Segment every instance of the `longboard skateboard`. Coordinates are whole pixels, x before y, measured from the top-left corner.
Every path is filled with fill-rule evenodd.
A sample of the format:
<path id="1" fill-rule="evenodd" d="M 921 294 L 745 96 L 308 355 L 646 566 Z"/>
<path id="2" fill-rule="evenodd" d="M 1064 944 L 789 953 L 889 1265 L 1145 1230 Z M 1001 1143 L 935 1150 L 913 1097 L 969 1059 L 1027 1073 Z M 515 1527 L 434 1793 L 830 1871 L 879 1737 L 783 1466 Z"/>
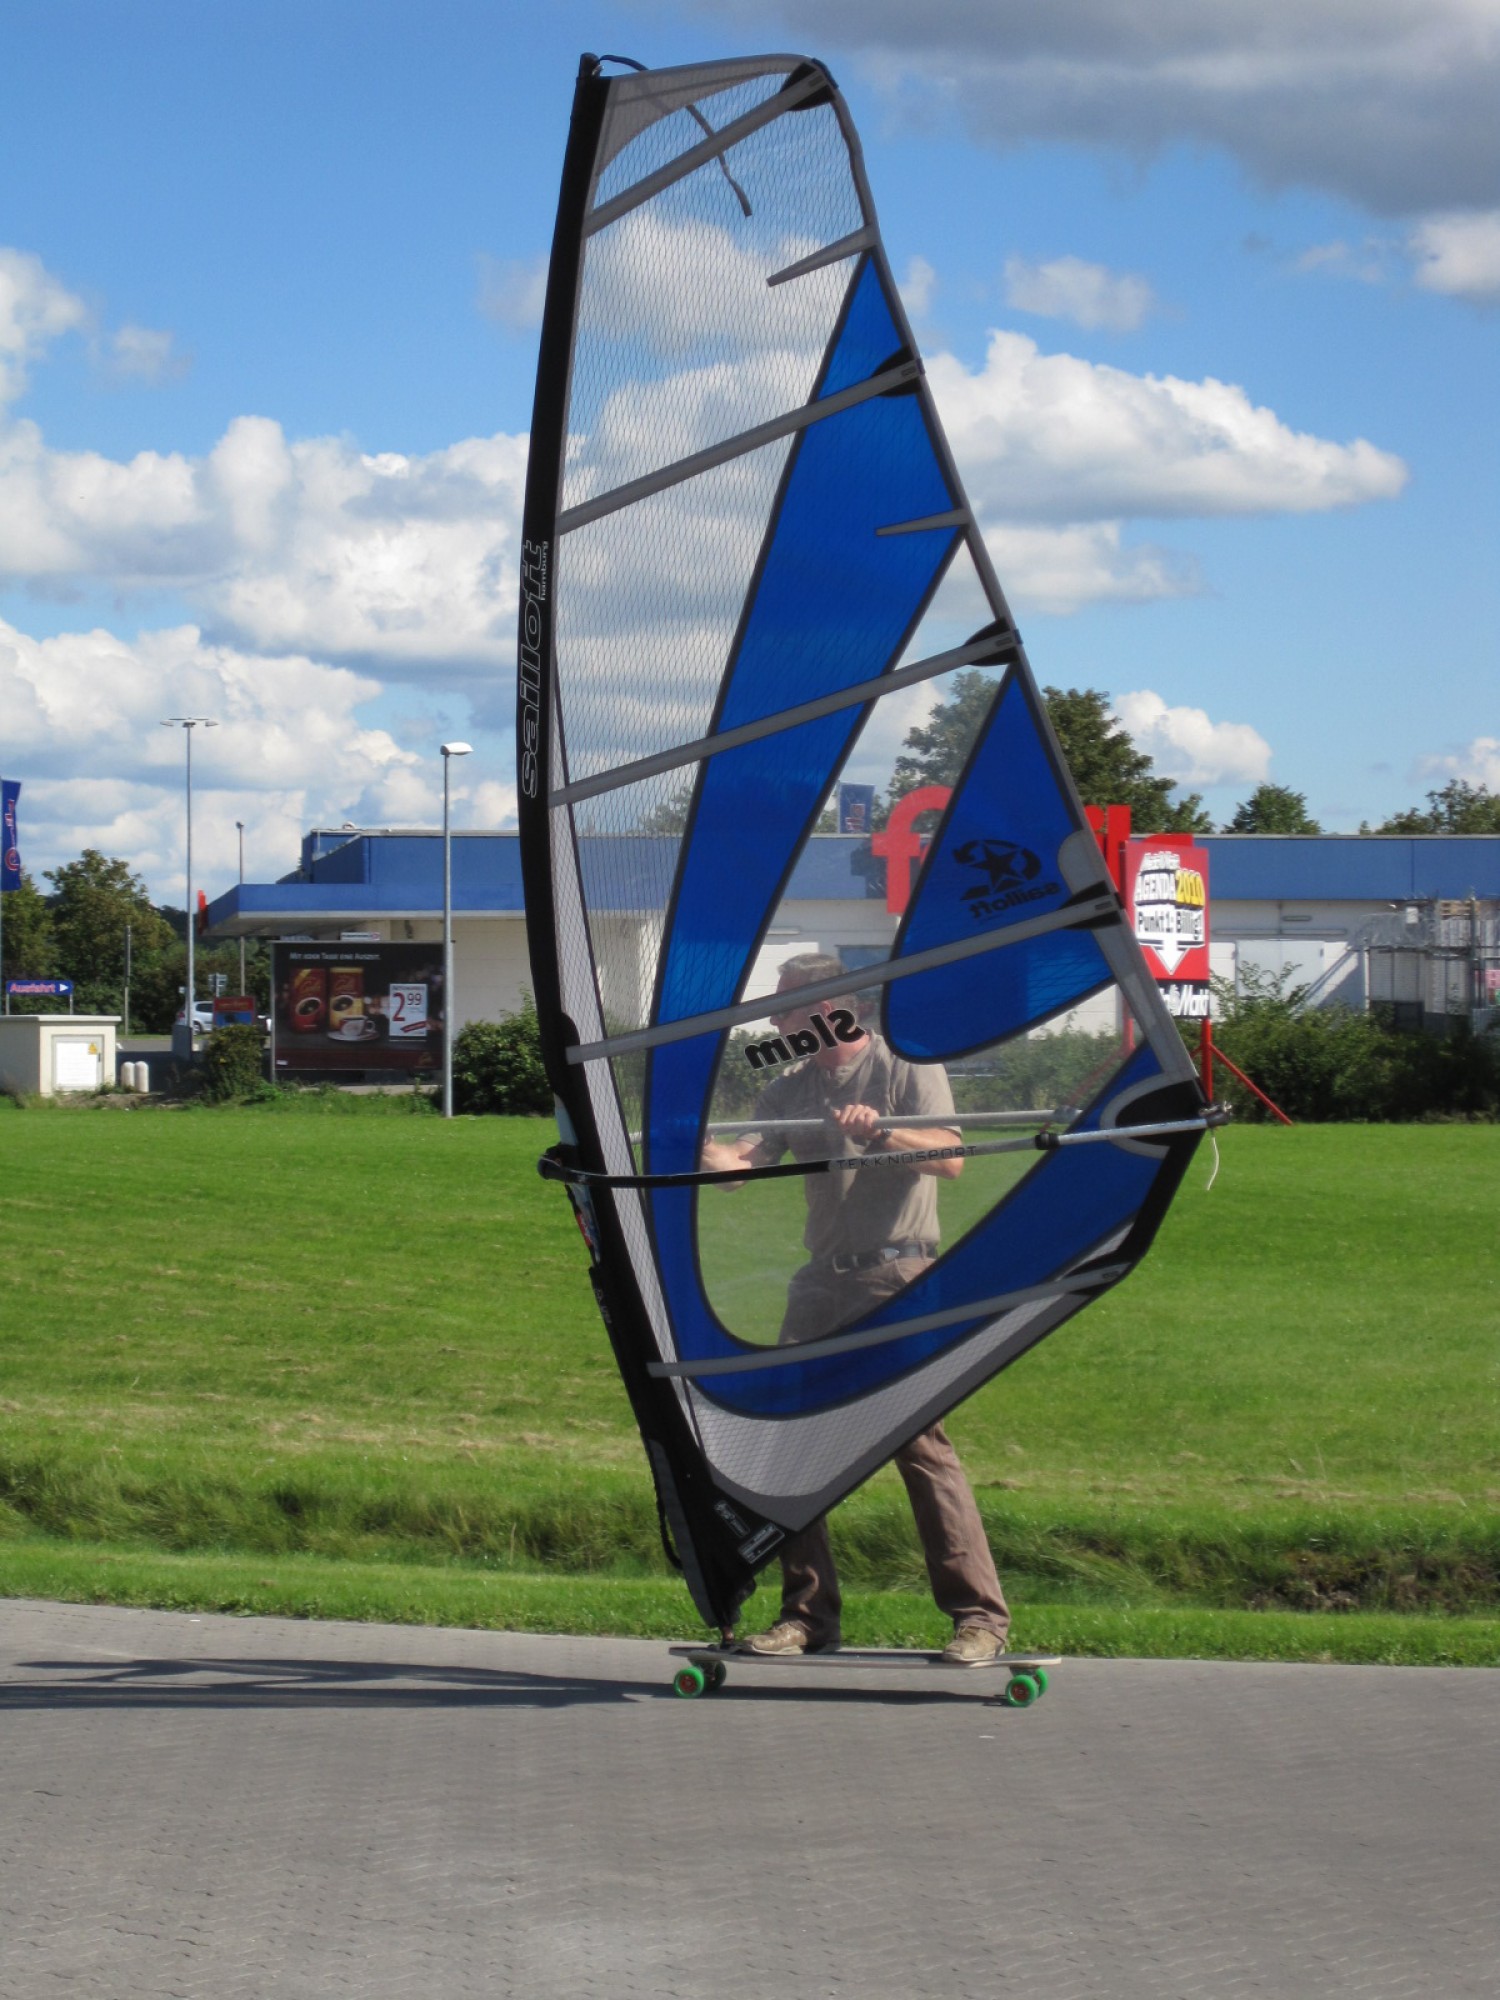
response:
<path id="1" fill-rule="evenodd" d="M 936 1667 L 947 1676 L 999 1669 L 1007 1671 L 1007 1683 L 998 1698 L 1002 1705 L 1019 1708 L 1029 1707 L 1047 1691 L 1049 1669 L 1061 1664 L 1061 1656 L 1036 1653 L 1001 1653 L 975 1667 L 949 1667 L 938 1650 L 842 1647 L 828 1651 L 781 1655 L 758 1654 L 730 1647 L 707 1645 L 676 1645 L 667 1650 L 684 1663 L 675 1670 L 671 1684 L 679 1697 L 690 1698 L 723 1688 L 731 1666 L 782 1668 L 791 1666 L 819 1670 L 919 1669 Z"/>

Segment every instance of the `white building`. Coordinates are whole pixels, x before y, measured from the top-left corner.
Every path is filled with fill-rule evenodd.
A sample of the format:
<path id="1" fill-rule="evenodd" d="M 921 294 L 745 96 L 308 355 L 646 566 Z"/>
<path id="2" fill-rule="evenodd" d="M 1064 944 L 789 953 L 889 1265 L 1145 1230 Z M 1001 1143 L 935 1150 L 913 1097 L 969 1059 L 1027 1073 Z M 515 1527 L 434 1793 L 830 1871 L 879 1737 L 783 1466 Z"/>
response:
<path id="1" fill-rule="evenodd" d="M 1209 858 L 1211 960 L 1215 975 L 1242 985 L 1259 972 L 1307 989 L 1309 1003 L 1389 1006 L 1401 1025 L 1432 1025 L 1461 1014 L 1492 1020 L 1500 997 L 1500 836 L 1219 836 L 1199 839 Z M 277 883 L 237 885 L 213 902 L 208 936 L 335 939 L 353 930 L 393 941 L 436 942 L 441 934 L 441 835 L 434 830 L 314 830 L 305 837 L 300 869 Z M 455 1025 L 514 1012 L 530 983 L 516 833 L 454 833 Z M 880 864 L 872 865 L 868 840 L 846 834 L 813 837 L 767 930 L 762 960 L 771 965 L 799 950 L 838 951 L 853 967 L 886 956 L 899 919 L 887 907 Z M 659 922 L 673 851 L 670 839 L 622 836 L 598 841 L 609 936 L 600 962 L 621 1016 L 637 1012 L 651 933 Z"/>

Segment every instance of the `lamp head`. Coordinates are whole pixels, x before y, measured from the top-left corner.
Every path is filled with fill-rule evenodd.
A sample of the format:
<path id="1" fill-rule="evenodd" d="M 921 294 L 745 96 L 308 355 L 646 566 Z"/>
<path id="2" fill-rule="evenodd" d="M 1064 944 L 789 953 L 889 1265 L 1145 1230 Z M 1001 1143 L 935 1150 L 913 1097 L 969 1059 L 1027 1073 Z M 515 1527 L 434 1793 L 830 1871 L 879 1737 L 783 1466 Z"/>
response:
<path id="1" fill-rule="evenodd" d="M 468 742 L 455 741 L 441 745 L 441 753 L 445 758 L 470 755 L 473 748 Z"/>

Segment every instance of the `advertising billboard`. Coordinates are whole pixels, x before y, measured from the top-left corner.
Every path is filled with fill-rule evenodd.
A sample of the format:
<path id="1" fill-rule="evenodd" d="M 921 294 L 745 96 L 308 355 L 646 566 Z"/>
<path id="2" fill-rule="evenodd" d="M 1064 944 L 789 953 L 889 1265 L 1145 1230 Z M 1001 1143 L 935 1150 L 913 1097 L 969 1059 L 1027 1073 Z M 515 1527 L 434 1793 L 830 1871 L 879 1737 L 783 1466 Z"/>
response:
<path id="1" fill-rule="evenodd" d="M 441 1069 L 444 1018 L 441 944 L 371 942 L 326 944 L 279 941 L 273 948 L 272 1065 L 277 1076 L 379 1071 L 425 1076 Z"/>
<path id="2" fill-rule="evenodd" d="M 1169 1011 L 1175 1018 L 1201 1020 L 1210 1018 L 1210 990 L 1207 852 L 1188 835 L 1166 835 L 1132 839 L 1124 846 L 1124 898 L 1134 932 Z"/>

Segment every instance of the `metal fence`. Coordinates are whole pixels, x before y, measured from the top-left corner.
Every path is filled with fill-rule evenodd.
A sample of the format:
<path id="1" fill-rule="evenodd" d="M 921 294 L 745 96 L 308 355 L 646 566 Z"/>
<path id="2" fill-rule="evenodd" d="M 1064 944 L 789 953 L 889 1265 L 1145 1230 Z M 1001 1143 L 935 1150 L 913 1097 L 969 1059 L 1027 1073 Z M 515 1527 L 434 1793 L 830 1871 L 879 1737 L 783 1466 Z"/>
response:
<path id="1" fill-rule="evenodd" d="M 1448 1029 L 1465 1018 L 1478 1030 L 1500 1023 L 1500 901 L 1474 898 L 1412 905 L 1375 925 L 1365 945 L 1367 1005 L 1399 1027 Z"/>

